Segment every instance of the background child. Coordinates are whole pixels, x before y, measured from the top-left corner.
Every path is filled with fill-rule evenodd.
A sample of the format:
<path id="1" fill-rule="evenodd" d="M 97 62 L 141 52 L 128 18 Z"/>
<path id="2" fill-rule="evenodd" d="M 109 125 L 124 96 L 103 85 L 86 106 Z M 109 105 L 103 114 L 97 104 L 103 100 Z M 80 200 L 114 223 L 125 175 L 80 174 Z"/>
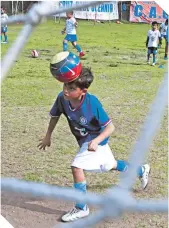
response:
<path id="1" fill-rule="evenodd" d="M 103 172 L 113 170 L 117 170 L 121 172 L 128 170 L 129 164 L 123 160 L 115 160 L 112 152 L 108 144 L 109 137 L 115 129 L 110 118 L 108 116 L 98 99 L 93 95 L 87 92 L 93 80 L 93 75 L 90 69 L 86 68 L 83 68 L 79 78 L 69 83 L 64 83 L 63 90 L 58 96 L 50 112 L 51 118 L 46 135 L 38 145 L 39 149 L 45 149 L 46 147 L 51 145 L 51 135 L 62 113 L 65 115 L 69 124 L 72 133 L 75 137 L 80 147 L 79 151 L 76 155 L 71 165 L 74 182 L 74 188 L 86 194 L 86 181 L 84 171 L 92 171 Z M 62 220 L 66 222 L 72 221 L 89 215 L 89 207 L 84 203 L 76 203 L 75 207 L 62 217 Z M 145 189 L 148 183 L 148 177 L 150 170 L 150 166 L 146 164 L 138 169 L 138 175 L 141 181 L 142 188 Z"/>
<path id="2" fill-rule="evenodd" d="M 156 62 L 156 59 L 158 44 L 162 45 L 161 44 L 161 35 L 158 29 L 158 24 L 155 20 L 153 23 L 152 21 L 152 29 L 148 31 L 147 39 L 146 43 L 146 47 L 148 47 L 147 62 L 149 65 L 150 63 L 150 55 L 153 54 L 153 62 L 152 66 L 155 66 Z"/>
<path id="3" fill-rule="evenodd" d="M 168 43 L 169 39 L 168 36 L 168 27 L 167 27 L 166 40 L 165 53 L 164 59 L 167 60 L 168 60 Z"/>
<path id="4" fill-rule="evenodd" d="M 166 19 L 166 21 L 160 25 L 160 26 L 159 30 L 161 34 L 161 38 L 164 39 L 162 38 L 166 39 L 167 31 L 168 23 L 168 19 Z"/>
<path id="5" fill-rule="evenodd" d="M 1 43 L 7 43 L 8 42 L 7 29 L 7 25 L 1 25 Z M 3 8 L 1 8 L 1 22 L 5 22 L 8 18 L 8 16 L 5 12 Z M 2 41 L 2 35 L 4 35 L 4 41 Z"/>
<path id="6" fill-rule="evenodd" d="M 76 49 L 79 53 L 79 57 L 83 57 L 85 55 L 81 48 L 77 43 L 77 39 L 76 30 L 77 24 L 78 24 L 76 20 L 73 16 L 73 12 L 67 12 L 66 15 L 67 16 L 66 25 L 62 32 L 63 35 L 66 31 L 66 36 L 63 41 L 63 51 L 67 51 L 68 49 L 68 42 L 69 40 Z"/>
<path id="7" fill-rule="evenodd" d="M 167 60 L 168 58 L 168 46 L 167 42 L 168 44 L 167 39 L 167 34 L 168 24 L 168 20 L 167 18 L 164 24 L 163 22 L 160 26 L 160 29 L 159 30 L 161 34 L 161 38 L 163 39 L 164 37 L 165 41 L 165 54 L 164 59 Z"/>

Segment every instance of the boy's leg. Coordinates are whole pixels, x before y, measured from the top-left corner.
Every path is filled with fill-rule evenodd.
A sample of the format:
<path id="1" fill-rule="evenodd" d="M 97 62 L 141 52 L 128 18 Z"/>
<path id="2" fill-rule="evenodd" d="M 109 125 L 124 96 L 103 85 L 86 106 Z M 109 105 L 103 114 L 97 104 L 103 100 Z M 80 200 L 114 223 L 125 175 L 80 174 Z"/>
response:
<path id="1" fill-rule="evenodd" d="M 148 48 L 147 57 L 147 63 L 150 64 L 150 59 L 151 49 Z"/>
<path id="2" fill-rule="evenodd" d="M 67 51 L 68 49 L 68 41 L 64 39 L 63 42 L 63 51 Z"/>
<path id="3" fill-rule="evenodd" d="M 79 53 L 79 57 L 81 57 L 85 55 L 81 48 L 76 42 L 77 41 L 73 41 L 72 44 L 76 49 Z"/>
<path id="4" fill-rule="evenodd" d="M 142 188 L 145 189 L 147 187 L 148 181 L 148 176 L 150 172 L 150 166 L 147 164 L 144 165 L 139 167 L 137 171 L 137 174 L 141 181 Z M 117 163 L 116 167 L 113 167 L 113 170 L 117 170 L 118 171 L 123 172 L 127 171 L 129 167 L 129 163 L 127 161 L 121 160 L 117 160 Z"/>
<path id="5" fill-rule="evenodd" d="M 73 221 L 77 219 L 85 217 L 89 215 L 89 210 L 86 204 L 84 203 L 78 203 L 78 201 L 75 205 L 75 208 L 74 208 L 63 216 L 62 217 L 62 221 L 66 222 Z M 72 171 L 74 180 L 74 188 L 84 193 L 86 193 L 86 182 L 83 170 L 75 167 L 72 167 Z"/>
<path id="6" fill-rule="evenodd" d="M 3 37 L 3 27 L 1 27 L 1 42 L 3 42 L 3 39 L 2 41 Z"/>
<path id="7" fill-rule="evenodd" d="M 84 171 L 81 169 L 74 167 L 72 167 L 72 172 L 74 180 L 74 188 L 83 192 L 86 193 L 86 182 L 84 174 Z M 84 207 L 85 209 L 86 204 L 76 203 L 75 207 L 79 208 L 83 210 Z"/>
<path id="8" fill-rule="evenodd" d="M 153 51 L 153 64 L 151 65 L 155 66 L 156 62 L 156 60 L 157 50 L 155 48 Z"/>
<path id="9" fill-rule="evenodd" d="M 4 34 L 5 41 L 4 39 L 5 44 L 6 43 L 8 42 L 8 37 L 6 31 Z"/>
<path id="10" fill-rule="evenodd" d="M 76 42 L 74 41 L 70 42 L 72 43 L 72 47 L 73 45 L 75 49 L 76 47 Z"/>
<path id="11" fill-rule="evenodd" d="M 155 66 L 156 62 L 156 54 L 153 54 L 153 64 L 151 65 Z"/>
<path id="12" fill-rule="evenodd" d="M 73 40 L 72 44 L 80 54 L 81 50 L 82 51 L 81 47 L 74 41 Z"/>
<path id="13" fill-rule="evenodd" d="M 117 160 L 117 166 L 112 169 L 114 169 L 118 171 L 123 172 L 127 171 L 129 167 L 129 163 L 127 161 L 123 160 Z M 142 167 L 139 167 L 138 172 L 137 170 L 138 177 L 142 177 L 143 171 L 142 172 Z"/>
<path id="14" fill-rule="evenodd" d="M 168 58 L 168 41 L 166 40 L 165 53 L 164 59 L 167 60 Z"/>

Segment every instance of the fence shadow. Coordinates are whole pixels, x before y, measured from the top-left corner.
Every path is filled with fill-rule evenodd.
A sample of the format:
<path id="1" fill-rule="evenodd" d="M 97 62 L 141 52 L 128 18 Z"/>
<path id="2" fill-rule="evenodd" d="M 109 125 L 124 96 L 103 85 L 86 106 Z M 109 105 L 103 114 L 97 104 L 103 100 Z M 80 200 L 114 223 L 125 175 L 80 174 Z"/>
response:
<path id="1" fill-rule="evenodd" d="M 1 206 L 6 205 L 12 206 L 25 209 L 27 210 L 34 211 L 42 213 L 59 215 L 60 216 L 66 212 L 62 210 L 53 209 L 46 206 L 40 205 L 35 203 L 35 201 L 38 202 L 44 202 L 45 205 L 45 203 L 44 199 L 40 199 L 38 196 L 38 198 L 34 197 L 30 197 L 30 196 L 17 193 L 7 192 L 2 191 L 1 194 Z M 57 206 L 57 200 L 56 202 L 56 208 Z M 3 208 L 2 206 L 2 210 L 3 212 Z"/>

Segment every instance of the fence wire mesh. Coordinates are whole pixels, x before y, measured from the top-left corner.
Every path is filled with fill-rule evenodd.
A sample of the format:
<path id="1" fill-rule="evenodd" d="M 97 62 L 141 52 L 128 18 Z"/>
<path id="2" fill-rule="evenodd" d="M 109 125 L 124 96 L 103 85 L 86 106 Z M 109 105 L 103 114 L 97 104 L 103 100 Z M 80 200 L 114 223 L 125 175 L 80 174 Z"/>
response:
<path id="1" fill-rule="evenodd" d="M 56 187 L 46 184 L 29 182 L 10 178 L 1 178 L 1 186 L 3 190 L 11 191 L 30 194 L 39 197 L 49 198 L 53 199 L 60 198 L 65 200 L 82 202 L 86 202 L 87 204 L 100 206 L 100 210 L 86 218 L 72 223 L 64 224 L 60 225 L 61 228 L 71 227 L 74 228 L 89 227 L 101 221 L 106 217 L 116 217 L 127 211 L 130 212 L 148 212 L 153 213 L 160 212 L 167 213 L 168 209 L 168 203 L 167 199 L 154 199 L 148 200 L 140 199 L 138 200 L 132 197 L 130 189 L 134 185 L 137 174 L 137 169 L 143 162 L 146 157 L 149 148 L 157 132 L 160 127 L 160 123 L 164 115 L 167 105 L 168 99 L 168 73 L 166 72 L 162 83 L 143 126 L 140 136 L 135 145 L 129 159 L 130 165 L 128 171 L 122 174 L 118 186 L 110 189 L 104 194 L 87 193 L 86 195 L 71 188 Z M 25 22 L 24 27 L 13 44 L 9 49 L 2 61 L 1 76 L 1 81 L 4 79 L 21 52 L 29 38 L 33 30 L 38 24 L 42 23 L 45 18 L 53 15 L 72 10 L 84 8 L 100 4 L 99 0 L 94 2 L 88 2 L 74 6 L 70 8 L 56 10 L 52 8 L 53 4 L 52 2 L 43 2 L 40 4 L 35 4 L 28 13 L 29 14 L 23 15 L 11 16 L 5 24 L 12 24 L 18 22 Z"/>

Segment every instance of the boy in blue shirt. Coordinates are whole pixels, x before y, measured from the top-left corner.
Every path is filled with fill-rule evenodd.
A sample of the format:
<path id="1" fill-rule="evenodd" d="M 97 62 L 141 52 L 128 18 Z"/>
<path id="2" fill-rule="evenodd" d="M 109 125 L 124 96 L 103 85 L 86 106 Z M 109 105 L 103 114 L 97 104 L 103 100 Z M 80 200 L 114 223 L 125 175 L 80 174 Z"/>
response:
<path id="1" fill-rule="evenodd" d="M 128 169 L 129 165 L 125 160 L 115 160 L 112 152 L 108 144 L 109 137 L 113 132 L 115 128 L 111 120 L 105 111 L 102 105 L 95 95 L 88 93 L 88 89 L 93 81 L 94 77 L 90 69 L 83 67 L 80 76 L 72 82 L 64 83 L 62 92 L 58 95 L 54 104 L 50 112 L 51 118 L 46 135 L 38 145 L 39 149 L 45 150 L 46 146 L 51 146 L 51 135 L 61 115 L 64 114 L 69 124 L 72 133 L 75 137 L 78 143 L 80 148 L 71 165 L 72 172 L 74 180 L 74 188 L 86 193 L 86 181 L 84 171 L 93 171 L 102 172 L 116 170 L 123 172 Z M 69 222 L 89 215 L 89 207 L 84 203 L 76 203 L 75 207 L 66 214 L 62 216 L 62 221 Z M 138 175 L 141 181 L 142 188 L 145 189 L 148 183 L 148 177 L 150 170 L 150 166 L 146 164 L 138 168 Z"/>
<path id="2" fill-rule="evenodd" d="M 66 36 L 63 41 L 63 51 L 67 51 L 68 49 L 68 42 L 70 41 L 72 44 L 76 49 L 79 53 L 79 57 L 83 57 L 85 55 L 81 48 L 77 43 L 77 41 L 76 28 L 78 24 L 76 20 L 73 16 L 73 12 L 67 12 L 66 15 L 67 16 L 66 25 L 64 29 L 63 28 L 62 33 L 63 35 L 66 31 Z"/>

